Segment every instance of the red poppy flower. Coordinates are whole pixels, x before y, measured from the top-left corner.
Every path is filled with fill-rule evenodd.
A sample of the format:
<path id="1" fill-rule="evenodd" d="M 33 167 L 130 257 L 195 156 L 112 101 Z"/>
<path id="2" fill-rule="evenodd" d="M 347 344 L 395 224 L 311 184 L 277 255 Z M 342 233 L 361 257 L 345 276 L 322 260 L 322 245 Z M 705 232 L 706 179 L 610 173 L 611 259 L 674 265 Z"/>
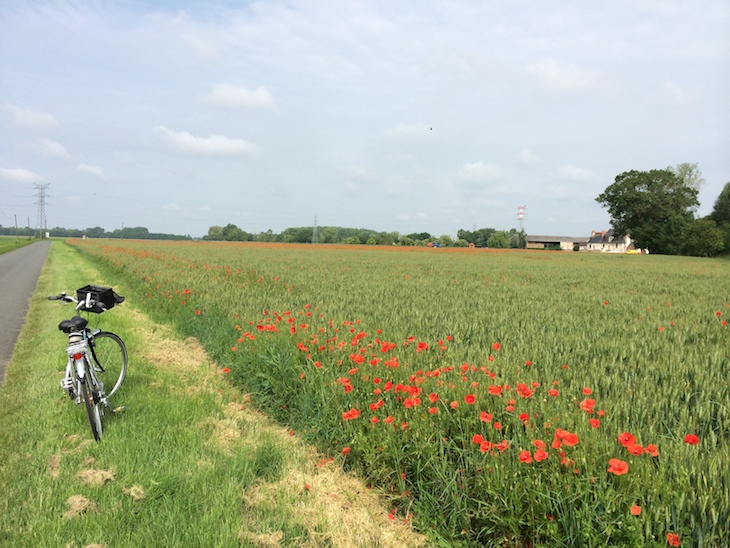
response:
<path id="1" fill-rule="evenodd" d="M 230 373 L 231 371 L 231 369 L 227 367 L 224 367 L 222 370 L 223 373 L 226 374 Z"/>
<path id="2" fill-rule="evenodd" d="M 597 429 L 600 425 L 600 420 L 595 418 L 591 418 L 590 420 L 589 418 L 589 424 L 590 424 L 592 428 Z"/>
<path id="3" fill-rule="evenodd" d="M 544 441 L 539 439 L 533 441 L 533 444 L 536 448 L 541 449 L 545 449 L 546 445 Z"/>
<path id="4" fill-rule="evenodd" d="M 352 409 L 350 410 L 342 413 L 342 419 L 346 421 L 347 420 L 351 420 L 355 419 L 360 416 L 361 412 L 361 411 L 356 409 Z"/>
<path id="5" fill-rule="evenodd" d="M 341 454 L 344 455 L 346 455 L 350 453 L 351 451 L 351 449 L 348 445 L 341 450 Z"/>
<path id="6" fill-rule="evenodd" d="M 384 419 L 384 421 L 388 424 L 390 424 L 394 422 L 394 418 L 395 417 L 389 416 Z"/>
<path id="7" fill-rule="evenodd" d="M 525 463 L 527 464 L 532 463 L 533 460 L 531 456 L 529 451 L 525 450 L 524 450 L 520 453 L 519 458 L 520 462 Z"/>
<path id="8" fill-rule="evenodd" d="M 590 414 L 593 414 L 594 410 L 595 403 L 596 403 L 594 399 L 588 398 L 587 398 L 580 402 L 580 409 Z"/>
<path id="9" fill-rule="evenodd" d="M 562 441 L 566 446 L 571 447 L 572 447 L 578 444 L 579 440 L 577 434 L 573 433 L 568 433 L 567 435 L 563 436 Z"/>
<path id="10" fill-rule="evenodd" d="M 697 445 L 699 442 L 699 438 L 697 435 L 693 434 L 689 434 L 685 436 L 684 441 L 687 444 L 693 445 Z"/>
<path id="11" fill-rule="evenodd" d="M 640 456 L 643 452 L 643 448 L 641 445 L 637 444 L 632 444 L 626 446 L 626 447 L 629 453 L 635 456 Z"/>
<path id="12" fill-rule="evenodd" d="M 482 435 L 480 434 L 475 434 L 472 438 L 472 442 L 476 444 L 480 444 L 483 443 L 484 439 Z"/>
<path id="13" fill-rule="evenodd" d="M 618 439 L 619 443 L 625 447 L 636 442 L 636 438 L 631 434 L 627 432 L 622 432 L 618 437 Z"/>
<path id="14" fill-rule="evenodd" d="M 492 414 L 485 412 L 487 411 L 482 411 L 480 415 L 480 421 L 485 422 L 491 422 L 492 418 Z"/>
<path id="15" fill-rule="evenodd" d="M 465 403 L 469 405 L 471 405 L 475 403 L 475 396 L 472 394 L 467 394 L 464 398 Z"/>
<path id="16" fill-rule="evenodd" d="M 494 342 L 493 344 L 492 342 L 491 348 L 496 351 L 499 351 L 501 347 L 501 344 L 498 342 Z"/>
<path id="17" fill-rule="evenodd" d="M 450 403 L 450 407 L 453 409 L 457 409 L 459 406 L 459 402 L 457 401 L 453 401 Z"/>
<path id="18" fill-rule="evenodd" d="M 676 547 L 680 546 L 680 539 L 678 534 L 672 533 L 668 533 L 667 536 L 667 541 L 670 546 Z"/>
<path id="19" fill-rule="evenodd" d="M 547 392 L 548 395 L 553 397 L 557 397 L 559 395 L 559 391 L 556 389 L 549 389 Z"/>
<path id="20" fill-rule="evenodd" d="M 582 390 L 585 395 L 591 395 L 592 393 L 593 392 L 591 388 L 585 387 L 587 388 L 583 388 L 583 390 Z"/>
<path id="21" fill-rule="evenodd" d="M 431 407 L 428 409 L 429 413 L 433 415 L 438 413 L 438 409 L 435 407 Z"/>
<path id="22" fill-rule="evenodd" d="M 657 457 L 659 455 L 657 446 L 653 444 L 649 444 L 644 450 L 646 453 L 653 457 Z"/>
<path id="23" fill-rule="evenodd" d="M 638 516 L 641 514 L 642 510 L 642 509 L 639 505 L 635 504 L 630 508 L 630 513 L 634 516 Z"/>
<path id="24" fill-rule="evenodd" d="M 489 451 L 494 447 L 492 443 L 488 441 L 485 441 L 480 444 L 480 452 L 485 453 Z"/>
<path id="25" fill-rule="evenodd" d="M 609 464 L 608 471 L 616 475 L 622 475 L 628 472 L 628 464 L 620 459 L 613 458 L 609 460 Z"/>

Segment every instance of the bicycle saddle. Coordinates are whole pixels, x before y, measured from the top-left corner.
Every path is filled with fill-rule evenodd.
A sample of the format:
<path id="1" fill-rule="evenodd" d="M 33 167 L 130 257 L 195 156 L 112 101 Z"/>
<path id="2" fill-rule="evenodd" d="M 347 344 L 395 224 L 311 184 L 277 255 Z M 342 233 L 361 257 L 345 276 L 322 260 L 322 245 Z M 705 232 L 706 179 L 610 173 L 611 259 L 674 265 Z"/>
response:
<path id="1" fill-rule="evenodd" d="M 62 331 L 67 334 L 73 331 L 80 331 L 88 325 L 88 320 L 79 316 L 76 316 L 71 319 L 60 322 L 58 328 Z"/>

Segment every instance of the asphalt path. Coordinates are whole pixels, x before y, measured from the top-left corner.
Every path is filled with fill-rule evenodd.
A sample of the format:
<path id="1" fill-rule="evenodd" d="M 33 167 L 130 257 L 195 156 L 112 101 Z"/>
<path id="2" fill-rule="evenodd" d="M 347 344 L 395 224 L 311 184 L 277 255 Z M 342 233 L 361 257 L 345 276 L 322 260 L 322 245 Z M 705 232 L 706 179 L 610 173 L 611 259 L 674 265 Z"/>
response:
<path id="1" fill-rule="evenodd" d="M 15 343 L 23 325 L 29 308 L 30 299 L 35 289 L 42 268 L 47 256 L 51 241 L 40 241 L 0 255 L 0 384 L 4 380 L 5 368 L 12 355 Z"/>

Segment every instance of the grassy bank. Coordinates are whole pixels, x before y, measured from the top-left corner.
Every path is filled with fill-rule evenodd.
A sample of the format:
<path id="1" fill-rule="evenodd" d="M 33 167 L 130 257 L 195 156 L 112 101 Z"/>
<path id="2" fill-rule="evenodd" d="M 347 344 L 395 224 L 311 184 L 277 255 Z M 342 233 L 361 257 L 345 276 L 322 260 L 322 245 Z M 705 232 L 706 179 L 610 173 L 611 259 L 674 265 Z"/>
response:
<path id="1" fill-rule="evenodd" d="M 0 254 L 5 253 L 32 243 L 34 240 L 26 238 L 18 239 L 14 237 L 8 236 L 0 236 Z"/>
<path id="2" fill-rule="evenodd" d="M 125 285 L 105 275 L 75 249 L 57 241 L 52 246 L 0 394 L 0 545 L 7 546 L 278 546 L 335 545 L 340 546 L 415 545 L 420 542 L 405 525 L 388 520 L 388 508 L 360 484 L 342 473 L 338 463 L 322 463 L 318 453 L 301 443 L 295 433 L 281 429 L 251 409 L 241 392 L 232 388 L 226 375 L 209 359 L 194 339 L 183 340 L 167 326 L 154 323 L 137 308 L 138 297 Z M 126 303 L 100 316 L 104 328 L 122 335 L 130 352 L 130 366 L 125 383 L 113 404 L 126 406 L 125 413 L 105 416 L 103 442 L 93 443 L 84 408 L 74 405 L 58 386 L 65 363 L 65 338 L 57 329 L 58 322 L 73 315 L 71 306 L 45 300 L 45 296 L 71 290 L 89 283 L 112 286 L 127 299 Z"/>

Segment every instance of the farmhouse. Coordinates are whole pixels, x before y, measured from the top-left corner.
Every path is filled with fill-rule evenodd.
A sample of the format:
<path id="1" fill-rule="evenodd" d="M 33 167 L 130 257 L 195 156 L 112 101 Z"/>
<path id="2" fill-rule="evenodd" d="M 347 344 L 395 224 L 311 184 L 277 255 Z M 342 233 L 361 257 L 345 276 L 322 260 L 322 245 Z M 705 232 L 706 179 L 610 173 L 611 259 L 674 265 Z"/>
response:
<path id="1" fill-rule="evenodd" d="M 591 235 L 584 247 L 581 247 L 582 250 L 594 252 L 613 253 L 626 253 L 635 249 L 631 238 L 627 235 L 620 237 L 616 235 L 613 229 L 606 231 L 592 231 Z"/>
<path id="2" fill-rule="evenodd" d="M 528 249 L 558 249 L 568 251 L 573 251 L 576 246 L 582 246 L 586 244 L 589 239 L 585 237 L 553 236 L 528 235 L 526 239 Z"/>
<path id="3" fill-rule="evenodd" d="M 633 253 L 640 252 L 635 249 L 634 243 L 628 235 L 621 237 L 617 236 L 613 229 L 606 231 L 592 231 L 590 237 L 553 236 L 529 235 L 526 238 L 528 249 L 558 249 L 566 251 L 579 251 L 609 253 Z"/>

